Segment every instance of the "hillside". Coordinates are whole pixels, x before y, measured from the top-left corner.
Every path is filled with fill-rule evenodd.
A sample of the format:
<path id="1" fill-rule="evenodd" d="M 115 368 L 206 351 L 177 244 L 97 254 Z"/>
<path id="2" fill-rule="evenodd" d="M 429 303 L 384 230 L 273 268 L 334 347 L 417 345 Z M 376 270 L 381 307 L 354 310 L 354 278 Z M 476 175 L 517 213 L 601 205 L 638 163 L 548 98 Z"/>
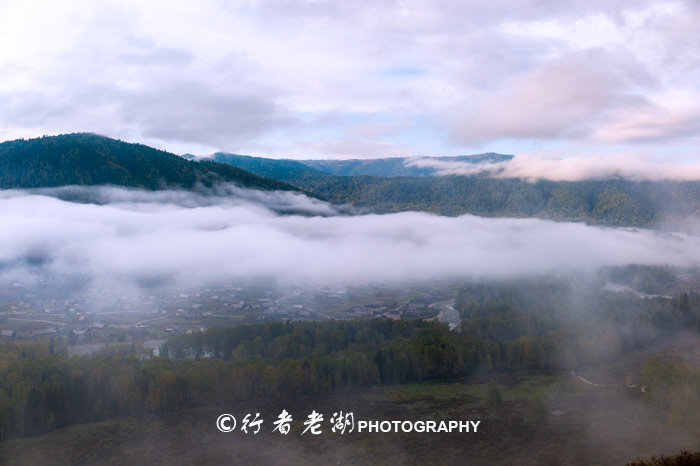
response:
<path id="1" fill-rule="evenodd" d="M 202 162 L 190 161 L 176 155 L 140 144 L 133 144 L 93 134 L 77 133 L 26 140 L 22 139 L 0 143 L 0 188 L 32 188 L 71 185 L 115 185 L 153 190 L 173 187 L 192 188 L 198 184 L 209 186 L 216 182 L 233 182 L 241 186 L 263 189 L 293 190 L 291 186 L 276 180 L 267 179 L 235 167 L 210 161 Z"/>
<path id="2" fill-rule="evenodd" d="M 140 144 L 134 144 L 92 134 L 72 134 L 0 143 L 0 188 L 30 188 L 72 185 L 115 185 L 153 190 L 176 187 L 191 189 L 198 185 L 211 186 L 217 182 L 232 182 L 241 186 L 262 189 L 301 190 L 313 196 L 339 204 L 348 204 L 371 212 L 382 213 L 416 210 L 443 215 L 470 214 L 491 217 L 530 217 L 615 226 L 657 227 L 670 221 L 680 223 L 700 213 L 700 182 L 658 182 L 618 179 L 559 182 L 544 180 L 534 182 L 513 178 L 496 178 L 485 175 L 462 176 L 458 175 L 432 176 L 428 171 L 434 168 L 408 166 L 405 159 L 299 161 L 271 159 L 222 153 L 215 154 L 212 159 L 196 161 Z M 443 161 L 499 161 L 506 156 L 495 154 L 439 158 Z M 329 173 L 386 173 L 392 176 L 342 175 Z M 396 176 L 413 169 L 412 176 Z"/>
<path id="3" fill-rule="evenodd" d="M 494 163 L 508 161 L 513 156 L 494 153 L 485 153 L 483 154 L 454 156 L 446 157 L 397 157 L 370 159 L 360 159 L 338 160 L 333 159 L 323 160 L 300 160 L 299 162 L 326 174 L 347 176 L 362 175 L 387 177 L 406 176 L 435 176 L 439 174 L 439 170 L 430 162 L 436 162 L 440 164 L 448 164 L 452 163 L 469 164 Z"/>
<path id="4" fill-rule="evenodd" d="M 319 180 L 324 178 L 325 174 L 320 171 L 310 167 L 299 161 L 287 159 L 272 159 L 225 153 L 217 153 L 212 156 L 211 160 L 217 162 L 231 165 L 258 175 L 278 180 L 297 182 L 303 180 Z"/>
<path id="5" fill-rule="evenodd" d="M 319 160 L 311 159 L 303 160 L 281 159 L 272 159 L 227 153 L 217 152 L 210 158 L 215 161 L 230 164 L 246 170 L 276 179 L 291 180 L 317 178 L 322 175 L 392 177 L 421 177 L 436 176 L 440 173 L 436 166 L 452 163 L 469 164 L 494 163 L 510 160 L 512 156 L 493 153 L 447 157 L 418 157 L 414 158 L 400 157 L 369 159 L 331 159 Z M 438 164 L 425 163 L 433 161 Z"/>
<path id="6" fill-rule="evenodd" d="M 573 182 L 540 180 L 536 182 L 513 178 L 495 178 L 484 175 L 464 176 L 455 175 L 439 176 L 399 176 L 385 177 L 361 175 L 357 176 L 333 175 L 310 169 L 304 165 L 307 161 L 278 160 L 229 155 L 218 159 L 260 175 L 281 180 L 336 203 L 347 203 L 379 213 L 418 210 L 444 215 L 470 214 L 493 217 L 532 217 L 566 221 L 582 221 L 592 224 L 651 227 L 661 225 L 668 221 L 678 222 L 688 216 L 700 214 L 700 182 L 666 182 L 634 181 L 622 179 L 592 180 Z M 319 168 L 334 161 L 316 161 Z"/>

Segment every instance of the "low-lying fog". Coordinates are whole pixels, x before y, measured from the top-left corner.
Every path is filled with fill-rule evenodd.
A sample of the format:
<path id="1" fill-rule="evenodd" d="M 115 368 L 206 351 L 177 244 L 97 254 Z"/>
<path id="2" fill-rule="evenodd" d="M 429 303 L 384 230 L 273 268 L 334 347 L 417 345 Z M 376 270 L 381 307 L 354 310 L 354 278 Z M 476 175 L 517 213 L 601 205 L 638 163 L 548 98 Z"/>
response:
<path id="1" fill-rule="evenodd" d="M 43 277 L 83 277 L 91 287 L 128 288 L 144 280 L 158 280 L 173 286 L 200 286 L 210 283 L 233 283 L 261 279 L 286 285 L 412 281 L 437 278 L 504 277 L 524 274 L 590 269 L 608 265 L 641 264 L 687 266 L 700 265 L 700 236 L 683 233 L 664 233 L 645 230 L 601 228 L 575 223 L 562 223 L 533 219 L 496 219 L 471 216 L 443 217 L 417 212 L 381 215 L 340 215 L 334 207 L 296 193 L 252 191 L 228 186 L 208 195 L 179 191 L 150 192 L 110 187 L 78 187 L 25 191 L 13 190 L 0 192 L 0 270 L 5 279 L 20 282 Z"/>
<path id="2" fill-rule="evenodd" d="M 521 178 L 530 180 L 545 179 L 555 181 L 603 180 L 613 178 L 622 178 L 638 181 L 646 180 L 659 181 L 669 180 L 674 181 L 700 181 L 700 163 L 687 161 L 672 157 L 659 158 L 635 153 L 621 153 L 613 157 L 603 154 L 597 154 L 562 157 L 554 157 L 524 153 L 515 155 L 510 159 L 498 162 L 484 161 L 477 163 L 428 157 L 419 157 L 407 158 L 405 162 L 406 166 L 429 167 L 435 169 L 437 175 L 472 175 L 485 173 L 498 178 Z"/>

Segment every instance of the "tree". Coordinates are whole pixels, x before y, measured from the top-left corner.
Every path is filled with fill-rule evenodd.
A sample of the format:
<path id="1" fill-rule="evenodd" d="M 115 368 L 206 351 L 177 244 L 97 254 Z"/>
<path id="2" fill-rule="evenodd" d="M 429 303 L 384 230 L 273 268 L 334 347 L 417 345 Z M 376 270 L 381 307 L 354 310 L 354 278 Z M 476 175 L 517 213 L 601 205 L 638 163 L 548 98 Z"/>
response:
<path id="1" fill-rule="evenodd" d="M 15 416 L 20 437 L 24 437 L 24 432 L 26 417 L 26 411 L 27 401 L 32 388 L 32 386 L 28 380 L 21 379 L 12 386 L 12 404 L 15 411 Z"/>
<path id="2" fill-rule="evenodd" d="M 11 397 L 6 394 L 1 388 L 0 390 L 0 441 L 4 440 L 6 435 L 11 432 L 12 410 L 12 401 Z"/>

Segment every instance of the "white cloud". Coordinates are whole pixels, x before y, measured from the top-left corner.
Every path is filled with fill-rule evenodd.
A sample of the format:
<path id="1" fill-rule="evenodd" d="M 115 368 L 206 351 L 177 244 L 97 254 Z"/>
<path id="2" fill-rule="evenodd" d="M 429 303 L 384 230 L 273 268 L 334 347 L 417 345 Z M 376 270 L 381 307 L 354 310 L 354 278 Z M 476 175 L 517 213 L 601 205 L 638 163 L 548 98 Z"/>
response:
<path id="1" fill-rule="evenodd" d="M 700 265 L 700 237 L 687 234 L 664 234 L 646 230 L 611 229 L 531 219 L 492 219 L 469 216 L 450 218 L 414 212 L 388 215 L 332 216 L 279 215 L 265 205 L 270 204 L 312 213 L 334 214 L 332 209 L 293 193 L 256 193 L 236 189 L 221 197 L 209 197 L 181 192 L 147 192 L 110 188 L 67 188 L 40 192 L 4 191 L 0 197 L 0 222 L 13 227 L 0 230 L 0 264 L 5 275 L 24 273 L 52 277 L 86 276 L 91 287 L 102 293 L 134 287 L 139 280 L 156 278 L 180 287 L 197 286 L 209 283 L 246 283 L 252 280 L 270 280 L 279 284 L 363 283 L 429 280 L 436 277 L 502 277 L 555 271 L 588 270 L 600 266 L 633 263 L 684 265 Z M 84 198 L 100 203 L 72 203 L 45 194 Z"/>
<path id="2" fill-rule="evenodd" d="M 650 86 L 654 81 L 644 67 L 623 51 L 611 52 L 601 49 L 590 49 L 552 61 L 532 74 L 516 78 L 505 84 L 507 90 L 501 95 L 487 95 L 460 121 L 455 131 L 455 137 L 466 142 L 487 141 L 504 137 L 531 139 L 585 138 L 590 136 L 600 127 L 620 119 L 620 114 L 632 113 L 647 109 L 651 105 L 642 93 L 629 90 Z"/>
<path id="3" fill-rule="evenodd" d="M 417 156 L 431 147 L 456 153 L 479 144 L 502 143 L 501 152 L 517 152 L 526 140 L 554 142 L 591 139 L 618 144 L 643 142 L 659 153 L 668 143 L 687 144 L 698 112 L 686 105 L 699 93 L 700 49 L 695 31 L 700 10 L 690 1 L 490 1 L 376 1 L 370 5 L 329 1 L 256 0 L 249 2 L 177 2 L 118 0 L 97 3 L 80 0 L 61 2 L 7 0 L 0 4 L 0 40 L 9 46 L 0 49 L 0 139 L 89 130 L 172 149 L 204 148 L 243 152 L 264 148 L 274 155 L 315 151 L 321 155 L 328 144 L 357 142 L 354 155 L 374 156 L 382 147 L 399 148 Z M 410 125 L 387 136 L 352 137 L 357 114 L 381 114 L 386 121 L 400 121 L 407 115 L 418 116 L 424 131 L 418 138 Z M 322 127 L 298 124 L 308 115 L 338 115 L 338 134 L 329 137 Z M 669 94 L 676 94 L 681 98 L 668 102 Z M 385 70 L 414 70 L 402 74 Z"/>
<path id="4" fill-rule="evenodd" d="M 539 153 L 524 153 L 513 156 L 510 160 L 498 162 L 467 163 L 467 162 L 427 157 L 410 158 L 403 162 L 408 165 L 434 168 L 437 175 L 466 175 L 487 174 L 491 176 L 503 178 L 521 178 L 529 180 L 546 179 L 556 181 L 579 181 L 591 179 L 600 180 L 615 178 L 623 178 L 638 181 L 646 180 L 657 181 L 671 180 L 676 181 L 700 181 L 700 162 L 689 162 L 673 157 L 660 157 L 647 154 L 631 153 L 575 155 L 564 157 L 554 157 Z"/>

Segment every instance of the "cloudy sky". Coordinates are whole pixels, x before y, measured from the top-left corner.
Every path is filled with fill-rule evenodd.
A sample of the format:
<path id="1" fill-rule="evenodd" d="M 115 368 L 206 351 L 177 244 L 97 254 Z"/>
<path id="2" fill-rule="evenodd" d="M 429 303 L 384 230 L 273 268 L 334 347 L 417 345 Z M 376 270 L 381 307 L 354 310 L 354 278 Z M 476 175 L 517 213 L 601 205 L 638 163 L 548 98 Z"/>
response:
<path id="1" fill-rule="evenodd" d="M 207 154 L 217 150 L 280 157 L 359 157 L 468 154 L 487 151 L 553 157 L 640 157 L 651 160 L 694 161 L 700 141 L 700 5 L 697 1 L 535 0 L 465 0 L 344 2 L 319 0 L 199 1 L 62 1 L 0 0 L 0 140 L 86 130 L 183 153 Z"/>

